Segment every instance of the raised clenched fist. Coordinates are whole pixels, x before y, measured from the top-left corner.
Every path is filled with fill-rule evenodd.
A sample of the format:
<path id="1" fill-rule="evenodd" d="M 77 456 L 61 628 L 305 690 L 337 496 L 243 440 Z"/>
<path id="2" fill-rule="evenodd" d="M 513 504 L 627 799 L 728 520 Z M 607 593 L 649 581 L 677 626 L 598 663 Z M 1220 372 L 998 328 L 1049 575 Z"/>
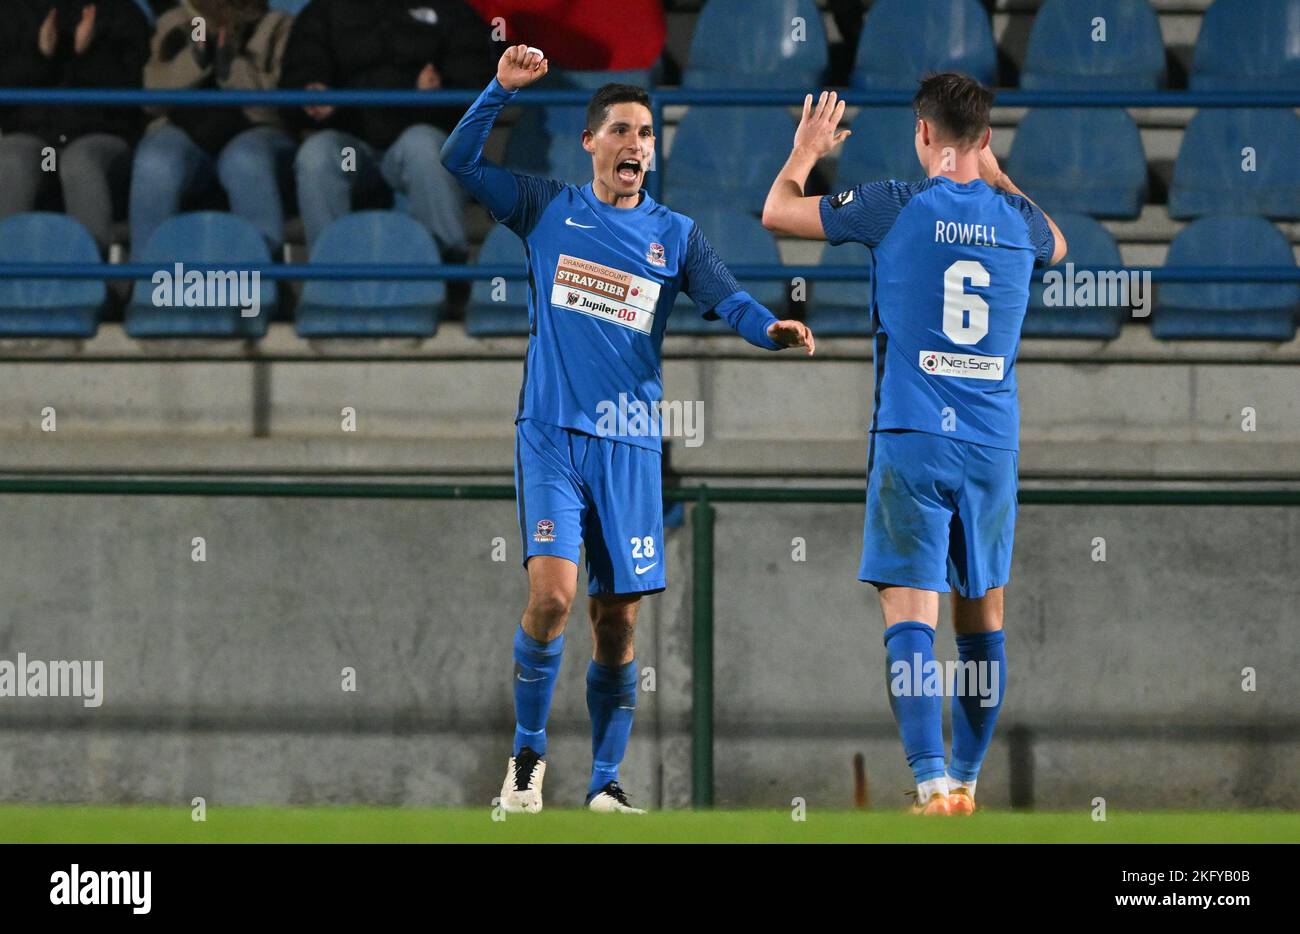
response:
<path id="1" fill-rule="evenodd" d="M 545 75 L 548 71 L 548 62 L 537 49 L 522 44 L 508 48 L 503 54 L 498 64 L 497 77 L 498 83 L 507 90 L 513 91 L 529 85 Z"/>

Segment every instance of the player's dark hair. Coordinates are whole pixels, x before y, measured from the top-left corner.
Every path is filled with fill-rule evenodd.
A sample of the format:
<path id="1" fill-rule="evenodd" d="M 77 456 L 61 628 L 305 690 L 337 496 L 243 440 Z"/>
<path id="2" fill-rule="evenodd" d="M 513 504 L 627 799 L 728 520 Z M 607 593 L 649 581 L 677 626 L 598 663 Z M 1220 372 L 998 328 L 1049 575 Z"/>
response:
<path id="1" fill-rule="evenodd" d="M 650 110 L 650 100 L 646 91 L 634 85 L 611 83 L 599 88 L 592 97 L 587 107 L 586 118 L 586 128 L 593 133 L 599 130 L 608 117 L 609 110 L 613 105 L 630 102 L 641 104 Z"/>
<path id="2" fill-rule="evenodd" d="M 913 100 L 913 107 L 918 117 L 927 121 L 938 129 L 942 137 L 966 146 L 978 143 L 990 123 L 990 114 L 994 93 L 973 78 L 957 73 L 948 72 L 925 75 Z"/>

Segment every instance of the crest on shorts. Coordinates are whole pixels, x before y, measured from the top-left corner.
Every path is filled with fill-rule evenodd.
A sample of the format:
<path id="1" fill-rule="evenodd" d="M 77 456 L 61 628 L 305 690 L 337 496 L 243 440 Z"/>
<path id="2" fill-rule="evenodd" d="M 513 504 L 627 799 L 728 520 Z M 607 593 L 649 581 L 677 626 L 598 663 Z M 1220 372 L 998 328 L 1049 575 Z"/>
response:
<path id="1" fill-rule="evenodd" d="M 646 254 L 647 260 L 652 264 L 659 266 L 665 266 L 665 249 L 662 244 L 655 242 L 651 242 Z"/>
<path id="2" fill-rule="evenodd" d="M 552 542 L 555 540 L 554 531 L 555 529 L 554 522 L 548 519 L 542 519 L 537 522 L 534 537 L 534 541 L 539 543 Z"/>

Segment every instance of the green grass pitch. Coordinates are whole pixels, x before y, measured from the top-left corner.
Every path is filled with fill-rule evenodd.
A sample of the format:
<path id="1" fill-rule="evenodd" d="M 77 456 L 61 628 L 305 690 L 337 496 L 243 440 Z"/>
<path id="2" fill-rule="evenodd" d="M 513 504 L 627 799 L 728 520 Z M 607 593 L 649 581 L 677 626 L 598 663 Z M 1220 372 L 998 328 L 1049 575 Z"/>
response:
<path id="1" fill-rule="evenodd" d="M 551 842 L 737 843 L 858 842 L 952 843 L 1047 842 L 1114 843 L 1189 842 L 1203 843 L 1300 842 L 1300 813 L 1275 811 L 1110 813 L 1106 822 L 1093 822 L 1087 809 L 1076 812 L 981 812 L 970 818 L 923 818 L 897 812 L 808 810 L 805 821 L 793 821 L 789 811 L 740 810 L 656 812 L 645 816 L 597 815 L 581 810 L 548 810 L 539 815 L 514 815 L 495 821 L 489 808 L 465 809 L 341 807 L 209 807 L 206 822 L 192 822 L 189 809 L 145 806 L 0 805 L 0 843 L 29 842 L 59 843 L 176 842 L 210 843 Z"/>

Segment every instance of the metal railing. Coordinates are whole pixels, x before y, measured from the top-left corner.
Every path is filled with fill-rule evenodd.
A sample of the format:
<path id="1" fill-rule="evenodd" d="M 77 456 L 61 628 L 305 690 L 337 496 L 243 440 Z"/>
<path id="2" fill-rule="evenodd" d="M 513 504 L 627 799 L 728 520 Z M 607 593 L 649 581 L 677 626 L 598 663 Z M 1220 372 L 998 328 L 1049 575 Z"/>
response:
<path id="1" fill-rule="evenodd" d="M 714 530 L 718 503 L 813 504 L 864 504 L 865 488 L 791 488 L 713 487 L 702 485 L 667 487 L 663 492 L 665 501 L 691 503 L 692 633 L 691 775 L 693 807 L 712 807 L 714 799 L 714 639 L 715 595 Z M 335 499 L 514 500 L 515 490 L 509 485 L 392 483 L 388 482 L 58 478 L 0 478 L 0 495 L 57 495 L 329 498 Z M 1300 490 L 1021 489 L 1017 500 L 1023 505 L 1300 507 Z M 1032 759 L 1023 748 L 1032 743 L 1032 733 L 1024 728 L 1009 731 L 1013 746 L 1011 784 L 1022 802 L 1032 802 L 1032 773 L 1024 774 Z"/>
<path id="2" fill-rule="evenodd" d="M 269 280 L 380 280 L 389 281 L 510 279 L 519 281 L 529 277 L 526 268 L 505 264 L 459 264 L 307 263 L 290 264 L 239 262 L 227 264 L 209 263 L 183 263 L 186 272 L 212 273 L 256 273 Z M 1128 272 L 1149 275 L 1152 283 L 1279 283 L 1300 282 L 1300 267 L 1272 266 L 1242 267 L 1185 266 L 1181 267 L 1098 266 L 1074 266 L 1075 274 Z M 157 272 L 172 272 L 175 262 L 111 264 L 101 263 L 0 263 L 0 278 L 25 279 L 148 280 Z M 782 280 L 801 278 L 825 281 L 870 281 L 870 271 L 865 268 L 820 265 L 736 264 L 727 267 L 740 280 Z M 1041 281 L 1049 268 L 1037 268 L 1032 273 L 1034 281 Z"/>

